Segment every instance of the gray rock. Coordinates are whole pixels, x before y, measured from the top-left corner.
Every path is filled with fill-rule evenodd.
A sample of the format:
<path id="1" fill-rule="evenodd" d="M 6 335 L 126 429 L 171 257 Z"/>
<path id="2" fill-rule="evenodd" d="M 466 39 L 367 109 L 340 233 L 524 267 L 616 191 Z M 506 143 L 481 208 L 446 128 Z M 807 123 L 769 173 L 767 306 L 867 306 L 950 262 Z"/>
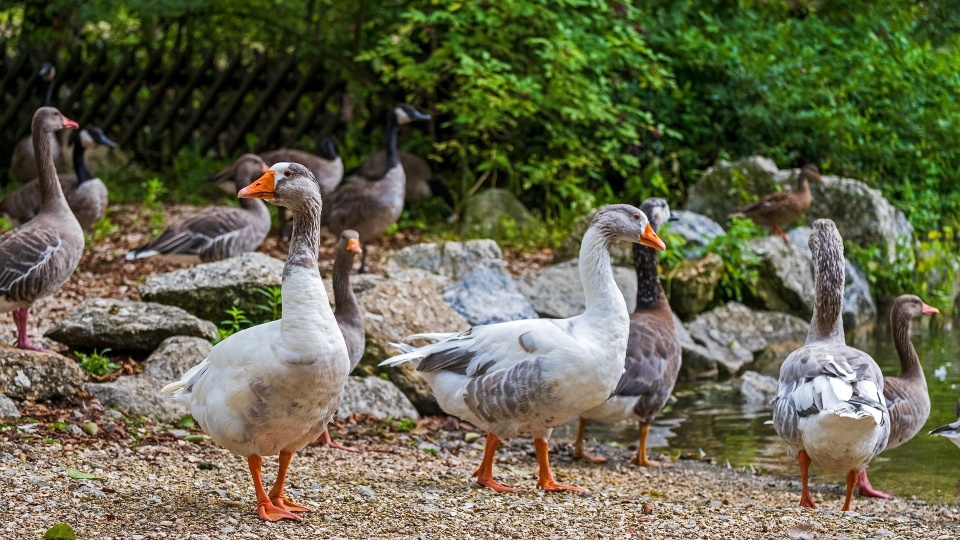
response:
<path id="1" fill-rule="evenodd" d="M 180 307 L 201 318 L 217 322 L 226 319 L 225 311 L 235 306 L 244 311 L 248 316 L 260 313 L 264 298 L 258 290 L 281 285 L 284 261 L 256 252 L 250 252 L 228 259 L 149 277 L 139 290 L 142 300 Z"/>
<path id="2" fill-rule="evenodd" d="M 50 354 L 19 349 L 0 343 L 0 393 L 15 399 L 37 401 L 60 397 L 73 397 L 81 392 L 85 375 L 76 362 L 58 354 Z"/>
<path id="3" fill-rule="evenodd" d="M 585 308 L 585 296 L 579 273 L 578 258 L 547 267 L 517 278 L 517 289 L 532 302 L 534 308 L 541 317 L 550 318 L 568 318 L 582 313 Z M 636 272 L 631 268 L 613 266 L 615 280 L 627 303 L 628 311 L 632 312 L 636 304 L 636 293 L 637 285 Z"/>
<path id="4" fill-rule="evenodd" d="M 167 338 L 174 336 L 193 336 L 211 340 L 216 339 L 218 335 L 215 325 L 208 321 L 200 319 L 179 308 L 156 303 L 100 298 L 93 298 L 85 301 L 44 335 L 75 348 L 101 348 L 108 347 L 114 350 L 128 350 L 151 351 Z"/>
<path id="5" fill-rule="evenodd" d="M 725 234 L 724 229 L 714 220 L 704 215 L 688 210 L 678 210 L 671 212 L 679 219 L 663 225 L 664 232 L 678 235 L 686 241 L 684 248 L 685 255 L 689 258 L 694 258 L 698 256 L 699 249 L 705 247 L 716 237 Z"/>
<path id="6" fill-rule="evenodd" d="M 555 252 L 553 262 L 559 262 L 579 257 L 581 243 L 583 236 L 591 224 L 599 209 L 595 209 L 578 220 L 572 228 L 570 235 Z M 616 242 L 610 250 L 612 265 L 633 268 L 632 243 L 628 242 Z"/>
<path id="7" fill-rule="evenodd" d="M 809 326 L 807 322 L 787 314 L 762 311 L 754 311 L 739 303 L 730 302 L 725 305 L 702 314 L 685 326 L 695 343 L 705 348 L 710 357 L 715 359 L 720 375 L 735 375 L 744 369 L 754 369 L 765 374 L 774 369 L 779 370 L 779 363 L 791 352 L 804 343 Z"/>
<path id="8" fill-rule="evenodd" d="M 519 292 L 513 280 L 504 268 L 495 269 L 481 266 L 463 275 L 461 279 L 443 289 L 443 299 L 471 325 L 482 325 L 524 319 L 538 318 L 537 312 L 529 300 Z"/>
<path id="9" fill-rule="evenodd" d="M 681 361 L 680 378 L 687 380 L 715 379 L 718 375 L 717 359 L 704 347 L 695 343 L 692 337 L 675 313 L 674 321 L 681 347 Z"/>
<path id="10" fill-rule="evenodd" d="M 744 400 L 747 404 L 757 406 L 766 406 L 776 395 L 778 387 L 778 379 L 758 373 L 754 371 L 746 371 L 741 374 L 740 386 L 739 387 Z"/>
<path id="11" fill-rule="evenodd" d="M 687 320 L 700 313 L 713 301 L 715 291 L 723 266 L 723 261 L 719 256 L 713 253 L 709 253 L 700 259 L 683 261 L 678 268 L 674 268 L 663 281 L 667 292 L 672 310 L 683 319 Z"/>
<path id="12" fill-rule="evenodd" d="M 12 418 L 18 418 L 21 416 L 15 403 L 10 398 L 3 394 L 0 394 L 0 420 Z"/>
<path id="13" fill-rule="evenodd" d="M 424 273 L 445 278 L 441 283 L 446 283 L 457 280 L 475 268 L 482 266 L 497 268 L 503 268 L 502 252 L 495 241 L 487 239 L 458 242 L 426 243 L 409 246 L 396 252 L 386 265 L 386 272 L 389 277 L 395 279 L 411 279 L 411 270 L 419 270 L 423 272 L 414 272 L 412 276 L 422 277 Z"/>
<path id="14" fill-rule="evenodd" d="M 464 205 L 461 221 L 461 233 L 482 236 L 487 238 L 500 239 L 509 238 L 530 228 L 538 226 L 538 222 L 526 207 L 510 192 L 504 189 L 492 188 L 483 191 L 468 199 Z"/>
<path id="15" fill-rule="evenodd" d="M 397 386 L 389 381 L 374 376 L 372 377 L 350 377 L 344 390 L 343 398 L 337 413 L 337 418 L 345 418 L 355 413 L 368 414 L 380 420 L 391 419 L 419 418 L 416 408 Z"/>
<path id="16" fill-rule="evenodd" d="M 779 169 L 772 160 L 757 155 L 733 162 L 721 161 L 706 170 L 697 182 L 690 187 L 687 194 L 686 210 L 701 214 L 720 223 L 725 223 L 731 213 L 760 196 L 777 190 L 783 180 L 787 180 L 788 176 L 782 175 L 778 176 Z M 735 189 L 735 194 L 731 197 L 730 190 Z"/>
<path id="17" fill-rule="evenodd" d="M 86 390 L 98 398 L 104 406 L 119 408 L 132 415 L 142 415 L 165 420 L 180 418 L 190 412 L 186 406 L 164 394 L 159 393 L 162 387 L 177 380 L 191 368 L 206 358 L 212 348 L 209 342 L 201 338 L 180 336 L 166 339 L 160 345 L 145 361 L 142 373 L 135 375 L 121 377 L 114 381 L 103 383 L 89 383 L 85 385 Z"/>

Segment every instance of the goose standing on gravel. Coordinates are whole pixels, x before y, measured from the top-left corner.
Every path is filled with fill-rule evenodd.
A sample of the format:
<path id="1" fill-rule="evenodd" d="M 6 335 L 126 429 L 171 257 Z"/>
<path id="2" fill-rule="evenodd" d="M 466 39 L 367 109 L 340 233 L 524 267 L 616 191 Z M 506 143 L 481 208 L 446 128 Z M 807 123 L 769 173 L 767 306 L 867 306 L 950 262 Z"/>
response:
<path id="1" fill-rule="evenodd" d="M 71 275 L 78 265 L 84 248 L 84 235 L 79 223 L 67 204 L 56 173 L 52 148 L 56 130 L 76 129 L 79 125 L 65 117 L 54 107 L 41 107 L 34 115 L 31 128 L 36 157 L 41 197 L 40 211 L 36 217 L 0 237 L 0 312 L 12 312 L 17 329 L 17 346 L 24 349 L 52 352 L 33 345 L 29 339 L 27 329 L 29 307 L 38 299 L 56 292 Z"/>
<path id="2" fill-rule="evenodd" d="M 952 442 L 957 446 L 960 447 L 960 401 L 958 401 L 956 409 L 956 415 L 958 420 L 949 424 L 937 428 L 929 432 L 930 435 L 940 436 L 946 438 Z"/>
<path id="3" fill-rule="evenodd" d="M 869 355 L 845 344 L 841 315 L 845 278 L 845 267 L 842 240 L 833 221 L 821 218 L 814 223 L 809 245 L 813 255 L 816 284 L 813 316 L 805 345 L 788 356 L 781 366 L 778 389 L 774 402 L 773 421 L 776 431 L 787 444 L 791 455 L 796 455 L 801 470 L 802 490 L 800 506 L 816 508 L 808 487 L 808 470 L 811 463 L 823 469 L 847 472 L 844 511 L 849 510 L 852 494 L 859 474 L 886 445 L 890 432 L 890 417 L 883 399 L 884 383 L 882 374 L 877 364 Z"/>
<path id="4" fill-rule="evenodd" d="M 387 160 L 386 171 L 383 176 L 370 182 L 345 184 L 335 191 L 328 199 L 328 212 L 326 218 L 326 223 L 332 233 L 339 235 L 343 230 L 350 229 L 357 231 L 364 248 L 359 272 L 365 271 L 365 261 L 367 254 L 366 244 L 383 234 L 392 224 L 396 223 L 402 213 L 405 197 L 406 177 L 397 152 L 397 137 L 400 125 L 412 122 L 429 120 L 430 116 L 407 104 L 400 104 L 389 114 L 385 135 L 385 148 Z"/>
<path id="5" fill-rule="evenodd" d="M 403 344 L 394 345 L 404 353 L 384 361 L 381 365 L 396 365 L 411 361 L 430 386 L 441 409 L 488 431 L 482 463 L 474 474 L 478 483 L 500 492 L 517 491 L 493 480 L 493 459 L 501 440 L 528 431 L 532 433 L 539 466 L 538 488 L 548 491 L 587 491 L 582 488 L 560 484 L 555 481 L 550 467 L 547 442 L 553 428 L 605 402 L 617 386 L 623 372 L 630 322 L 625 301 L 616 284 L 610 262 L 609 249 L 615 241 L 628 239 L 662 251 L 665 246 L 639 209 L 623 204 L 606 206 L 597 214 L 582 240 L 579 269 L 586 297 L 585 312 L 569 319 L 545 319 L 521 320 L 475 327 L 461 334 L 423 334 L 408 337 L 428 339 L 435 342 L 419 348 Z"/>
<path id="6" fill-rule="evenodd" d="M 913 438 L 922 428 L 929 416 L 931 405 L 926 381 L 918 355 L 909 335 L 911 320 L 918 317 L 939 314 L 937 309 L 924 303 L 919 297 L 912 295 L 902 295 L 895 300 L 890 316 L 892 337 L 900 360 L 901 370 L 897 377 L 884 377 L 883 393 L 890 416 L 890 434 L 885 450 L 896 448 Z M 860 496 L 890 499 L 892 494 L 873 489 L 868 478 L 867 471 L 863 470 L 860 474 L 858 482 Z"/>
<path id="7" fill-rule="evenodd" d="M 590 419 L 606 423 L 616 423 L 627 420 L 639 421 L 639 448 L 634 463 L 644 466 L 659 466 L 663 464 L 648 459 L 647 440 L 649 426 L 668 400 L 678 377 L 681 361 L 681 348 L 671 309 L 658 275 L 658 252 L 641 244 L 633 244 L 634 264 L 638 281 L 636 309 L 630 316 L 630 327 L 624 372 L 613 394 L 602 405 L 581 413 L 574 448 L 574 456 L 595 463 L 604 462 L 605 458 L 588 454 L 583 450 L 583 437 L 586 424 Z M 647 216 L 654 231 L 659 231 L 660 226 L 672 217 L 666 200 L 659 198 L 648 198 L 639 209 Z"/>
<path id="8" fill-rule="evenodd" d="M 89 232 L 104 216 L 108 202 L 108 190 L 100 178 L 93 178 L 86 165 L 85 154 L 86 150 L 101 145 L 114 149 L 117 145 L 106 136 L 98 126 L 89 125 L 78 132 L 79 144 L 73 145 L 73 162 L 75 173 L 67 173 L 59 174 L 59 181 L 69 206 L 75 215 L 83 230 Z M 16 224 L 23 223 L 34 217 L 40 210 L 41 197 L 39 179 L 34 179 L 6 196 L 0 204 L 0 212 Z"/>
<path id="9" fill-rule="evenodd" d="M 362 310 L 350 284 L 350 275 L 356 255 L 362 252 L 358 234 L 351 230 L 346 230 L 341 233 L 340 239 L 335 249 L 336 254 L 333 269 L 332 281 L 335 305 L 334 314 L 339 328 L 345 341 L 350 362 L 350 373 L 356 368 L 364 354 L 365 332 Z M 356 448 L 343 445 L 333 441 L 327 430 L 317 439 L 319 444 L 346 451 L 357 452 Z"/>
<path id="10" fill-rule="evenodd" d="M 350 367 L 347 349 L 330 306 L 318 269 L 322 200 L 318 184 L 310 171 L 299 164 L 277 163 L 256 181 L 239 192 L 239 197 L 263 199 L 289 208 L 293 214 L 294 228 L 282 281 L 282 319 L 240 331 L 216 345 L 205 360 L 187 372 L 181 380 L 162 389 L 187 405 L 200 426 L 219 444 L 235 454 L 247 458 L 256 493 L 259 515 L 265 520 L 302 519 L 296 514 L 310 509 L 292 502 L 284 496 L 285 476 L 293 453 L 303 448 L 323 433 L 339 405 Z M 262 456 L 279 454 L 279 471 L 273 488 L 267 494 L 261 482 Z"/>
<path id="11" fill-rule="evenodd" d="M 178 263 L 212 262 L 229 258 L 245 252 L 255 251 L 267 236 L 270 228 L 270 216 L 266 205 L 260 200 L 252 198 L 241 198 L 240 207 L 216 206 L 206 208 L 184 221 L 167 228 L 155 239 L 128 252 L 125 259 L 132 260 L 155 256 Z M 254 154 L 244 154 L 234 165 L 236 188 L 243 188 L 268 168 L 262 159 Z"/>
<path id="12" fill-rule="evenodd" d="M 810 209 L 812 198 L 809 182 L 820 182 L 821 178 L 819 170 L 815 165 L 809 164 L 802 167 L 797 178 L 797 185 L 794 191 L 777 192 L 766 195 L 758 201 L 733 213 L 730 217 L 748 218 L 760 225 L 771 226 L 773 233 L 779 236 L 789 245 L 789 238 L 782 228 L 796 221 Z"/>
<path id="13" fill-rule="evenodd" d="M 11 158 L 11 173 L 15 181 L 26 182 L 39 176 L 39 171 L 32 136 L 28 135 L 20 140 L 14 148 Z M 43 105 L 44 107 L 51 106 L 52 92 L 56 75 L 56 69 L 51 63 L 45 62 L 41 67 L 38 73 L 40 80 L 47 83 Z M 54 136 L 50 147 L 57 172 L 64 172 L 66 167 L 62 154 L 60 141 Z"/>

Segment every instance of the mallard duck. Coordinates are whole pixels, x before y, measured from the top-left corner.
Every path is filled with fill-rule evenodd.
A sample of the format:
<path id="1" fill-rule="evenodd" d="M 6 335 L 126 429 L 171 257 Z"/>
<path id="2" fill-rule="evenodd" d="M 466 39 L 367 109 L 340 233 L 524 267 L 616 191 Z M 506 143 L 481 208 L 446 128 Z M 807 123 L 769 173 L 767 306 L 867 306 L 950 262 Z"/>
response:
<path id="1" fill-rule="evenodd" d="M 417 348 L 404 344 L 395 345 L 403 353 L 380 364 L 393 366 L 411 361 L 430 386 L 441 409 L 488 431 L 482 463 L 474 474 L 478 483 L 500 492 L 517 491 L 493 479 L 493 460 L 501 439 L 512 437 L 524 432 L 532 432 L 539 466 L 538 488 L 547 491 L 587 491 L 582 488 L 556 483 L 550 468 L 548 442 L 552 429 L 603 403 L 616 388 L 623 372 L 630 322 L 625 301 L 616 284 L 610 262 L 609 248 L 617 240 L 628 240 L 662 250 L 665 246 L 640 210 L 632 206 L 621 204 L 604 207 L 595 217 L 581 242 L 579 270 L 586 297 L 586 310 L 580 315 L 567 319 L 532 319 L 478 326 L 460 334 L 420 334 L 407 339 L 429 339 L 432 344 Z"/>
<path id="2" fill-rule="evenodd" d="M 843 511 L 849 510 L 853 490 L 859 474 L 886 445 L 890 432 L 890 416 L 883 399 L 884 381 L 879 367 L 869 355 L 845 344 L 841 314 L 843 303 L 845 265 L 842 240 L 833 221 L 821 218 L 814 223 L 809 245 L 813 255 L 816 284 L 813 316 L 805 345 L 788 356 L 781 366 L 777 395 L 774 400 L 773 423 L 778 434 L 786 442 L 791 455 L 796 455 L 801 470 L 802 490 L 800 506 L 816 508 L 808 487 L 808 470 L 811 463 L 823 469 L 847 471 L 846 494 Z"/>
<path id="3" fill-rule="evenodd" d="M 890 416 L 890 435 L 885 450 L 896 448 L 913 438 L 921 429 L 929 416 L 931 405 L 925 377 L 915 348 L 910 339 L 910 324 L 913 318 L 938 314 L 937 309 L 924 303 L 919 297 L 912 295 L 902 295 L 895 300 L 890 316 L 892 337 L 899 356 L 901 371 L 897 377 L 884 377 L 883 393 Z M 870 483 L 866 469 L 859 474 L 858 484 L 860 495 L 888 499 L 893 496 L 889 493 L 875 490 Z"/>
<path id="4" fill-rule="evenodd" d="M 937 435 L 946 438 L 952 442 L 957 446 L 960 447 L 960 401 L 958 401 L 956 409 L 956 415 L 958 420 L 954 422 L 937 428 L 929 432 L 930 435 Z"/>
<path id="5" fill-rule="evenodd" d="M 611 424 L 627 420 L 639 421 L 639 449 L 634 462 L 643 466 L 661 466 L 659 462 L 649 460 L 647 452 L 647 437 L 649 426 L 666 403 L 678 378 L 681 361 L 681 348 L 671 309 L 658 276 L 658 254 L 655 249 L 634 243 L 633 252 L 638 285 L 636 308 L 630 316 L 630 327 L 624 372 L 613 394 L 601 405 L 580 414 L 577 437 L 574 446 L 574 455 L 591 462 L 604 462 L 605 458 L 588 454 L 583 450 L 583 436 L 585 427 L 589 419 Z M 648 198 L 639 209 L 647 216 L 654 231 L 671 218 L 670 210 L 666 200 L 659 198 Z"/>
<path id="6" fill-rule="evenodd" d="M 55 169 L 52 145 L 56 130 L 78 128 L 77 123 L 65 117 L 54 107 L 42 107 L 36 111 L 32 121 L 32 142 L 35 149 L 41 199 L 40 211 L 34 218 L 0 237 L 0 312 L 12 312 L 18 333 L 16 345 L 20 348 L 45 352 L 52 352 L 32 344 L 28 338 L 27 325 L 30 306 L 38 299 L 56 292 L 67 281 L 79 264 L 84 246 L 84 235 L 79 223 L 67 203 Z"/>
<path id="7" fill-rule="evenodd" d="M 809 210 L 812 200 L 809 182 L 820 182 L 820 171 L 815 165 L 807 164 L 802 167 L 798 176 L 796 189 L 791 192 L 777 192 L 766 195 L 758 201 L 735 212 L 730 217 L 748 218 L 760 225 L 772 226 L 773 233 L 778 235 L 789 245 L 789 238 L 780 225 L 786 226 L 796 221 Z"/>
<path id="8" fill-rule="evenodd" d="M 319 185 L 311 172 L 300 164 L 277 163 L 255 182 L 240 191 L 238 197 L 263 199 L 290 209 L 293 215 L 294 227 L 282 282 L 282 319 L 240 331 L 216 345 L 205 360 L 187 372 L 182 379 L 163 388 L 188 406 L 194 418 L 213 440 L 235 454 L 247 458 L 255 489 L 259 515 L 265 520 L 302 519 L 296 514 L 310 509 L 292 502 L 284 496 L 285 475 L 293 454 L 313 441 L 326 429 L 340 403 L 350 366 L 346 345 L 338 327 L 319 273 L 320 220 L 322 204 Z M 276 482 L 268 494 L 264 489 L 260 476 L 262 456 L 279 454 L 279 470 Z"/>

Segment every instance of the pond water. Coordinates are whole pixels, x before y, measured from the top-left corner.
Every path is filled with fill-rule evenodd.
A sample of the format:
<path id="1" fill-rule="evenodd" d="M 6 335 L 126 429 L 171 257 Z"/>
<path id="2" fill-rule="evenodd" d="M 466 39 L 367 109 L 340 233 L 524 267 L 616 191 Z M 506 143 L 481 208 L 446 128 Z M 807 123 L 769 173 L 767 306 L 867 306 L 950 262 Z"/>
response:
<path id="1" fill-rule="evenodd" d="M 678 401 L 661 414 L 650 434 L 649 444 L 661 452 L 675 455 L 680 452 L 713 458 L 719 465 L 758 470 L 764 473 L 799 478 L 799 470 L 795 460 L 788 457 L 785 446 L 767 421 L 771 419 L 771 408 L 765 405 L 749 405 L 729 392 L 718 390 L 718 383 L 679 383 L 675 392 Z M 944 438 L 926 435 L 929 430 L 955 420 L 955 410 L 960 391 L 960 333 L 946 327 L 921 328 L 915 322 L 912 337 L 924 368 L 932 404 L 930 416 L 923 430 L 910 441 L 875 458 L 869 469 L 871 482 L 876 489 L 891 492 L 900 497 L 915 497 L 929 502 L 960 503 L 960 449 Z M 886 375 L 899 374 L 899 360 L 887 325 L 879 325 L 874 332 L 848 339 L 848 343 L 873 355 Z M 637 425 L 606 426 L 593 422 L 588 429 L 590 437 L 626 446 L 637 441 Z M 846 475 L 811 468 L 811 481 L 844 484 Z M 576 433 L 568 426 L 561 435 L 572 438 Z"/>

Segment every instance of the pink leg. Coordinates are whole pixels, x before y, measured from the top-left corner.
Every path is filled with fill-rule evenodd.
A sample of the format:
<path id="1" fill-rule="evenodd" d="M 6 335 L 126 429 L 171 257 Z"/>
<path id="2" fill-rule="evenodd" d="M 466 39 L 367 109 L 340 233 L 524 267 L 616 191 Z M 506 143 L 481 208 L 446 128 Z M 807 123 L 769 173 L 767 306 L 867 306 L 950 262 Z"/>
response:
<path id="1" fill-rule="evenodd" d="M 53 351 L 33 345 L 29 340 L 27 330 L 28 308 L 21 308 L 13 311 L 13 316 L 17 329 L 17 338 L 16 345 L 18 348 L 53 354 Z"/>
<path id="2" fill-rule="evenodd" d="M 879 491 L 874 489 L 869 481 L 866 468 L 860 472 L 858 479 L 859 492 L 860 496 L 887 499 L 892 499 L 892 494 L 890 493 Z"/>
<path id="3" fill-rule="evenodd" d="M 314 444 L 321 446 L 328 446 L 331 448 L 342 450 L 350 452 L 356 452 L 360 451 L 356 448 L 343 445 L 332 440 L 332 438 L 326 429 L 315 442 Z"/>

